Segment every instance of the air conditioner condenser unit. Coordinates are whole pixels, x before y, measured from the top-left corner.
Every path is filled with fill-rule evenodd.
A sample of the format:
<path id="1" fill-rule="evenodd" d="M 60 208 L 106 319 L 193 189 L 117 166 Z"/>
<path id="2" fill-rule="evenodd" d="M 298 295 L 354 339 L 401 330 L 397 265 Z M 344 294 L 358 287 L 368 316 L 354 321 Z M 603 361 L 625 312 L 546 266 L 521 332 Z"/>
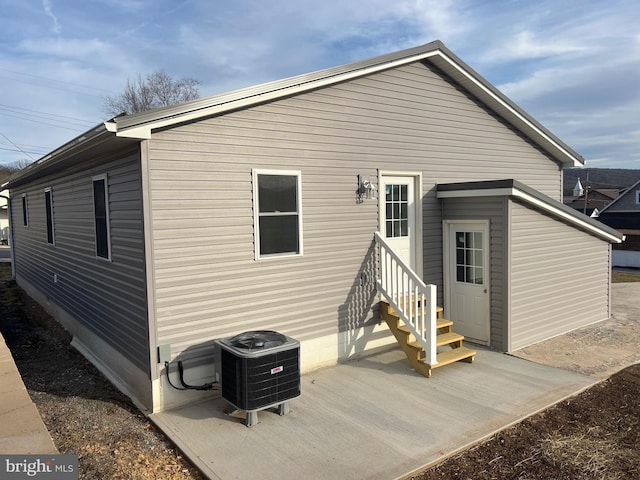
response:
<path id="1" fill-rule="evenodd" d="M 278 412 L 283 415 L 289 412 L 288 400 L 300 396 L 300 347 L 298 341 L 277 332 L 266 330 L 245 332 L 230 338 L 216 340 L 215 344 L 218 351 L 216 355 L 220 362 L 219 366 L 221 394 L 224 399 L 235 408 L 246 412 L 246 425 L 251 426 L 257 423 L 257 412 L 272 407 L 278 407 Z"/>

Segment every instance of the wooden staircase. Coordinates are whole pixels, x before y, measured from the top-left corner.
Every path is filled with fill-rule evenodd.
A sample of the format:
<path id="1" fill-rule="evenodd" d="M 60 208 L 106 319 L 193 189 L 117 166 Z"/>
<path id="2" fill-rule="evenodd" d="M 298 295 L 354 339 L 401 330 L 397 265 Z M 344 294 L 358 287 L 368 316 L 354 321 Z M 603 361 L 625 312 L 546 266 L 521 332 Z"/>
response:
<path id="1" fill-rule="evenodd" d="M 437 321 L 436 328 L 437 332 L 436 345 L 438 349 L 437 358 L 437 364 L 431 365 L 424 361 L 425 351 L 421 344 L 417 341 L 411 332 L 387 301 L 383 299 L 380 304 L 381 310 L 381 316 L 387 323 L 415 371 L 430 379 L 433 369 L 459 361 L 472 363 L 477 352 L 462 345 L 464 337 L 452 331 L 453 322 L 442 318 L 442 307 L 437 307 Z"/>

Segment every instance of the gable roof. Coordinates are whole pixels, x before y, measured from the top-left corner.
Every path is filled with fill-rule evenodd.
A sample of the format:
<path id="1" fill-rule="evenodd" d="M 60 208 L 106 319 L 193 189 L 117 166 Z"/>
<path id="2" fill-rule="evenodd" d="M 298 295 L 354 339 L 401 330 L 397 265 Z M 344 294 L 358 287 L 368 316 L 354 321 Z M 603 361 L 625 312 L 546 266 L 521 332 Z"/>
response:
<path id="1" fill-rule="evenodd" d="M 601 214 L 617 203 L 628 195 L 629 195 L 633 194 L 630 192 L 635 192 L 640 184 L 640 180 L 638 180 L 617 197 L 611 202 L 604 207 L 603 208 L 603 209 L 599 211 L 599 215 Z"/>
<path id="2" fill-rule="evenodd" d="M 565 167 L 583 165 L 584 159 L 514 103 L 454 54 L 439 40 L 424 45 L 343 65 L 200 99 L 177 105 L 115 118 L 107 126 L 119 136 L 132 136 L 138 138 L 149 138 L 153 130 L 172 126 L 286 97 L 415 62 L 424 61 L 431 63 L 476 97 L 483 103 L 544 150 Z"/>
<path id="3" fill-rule="evenodd" d="M 37 172 L 46 164 L 58 162 L 78 151 L 85 150 L 95 143 L 101 143 L 108 137 L 137 140 L 148 139 L 154 130 L 164 129 L 306 92 L 416 62 L 428 62 L 450 77 L 453 81 L 472 94 L 491 110 L 512 126 L 564 167 L 584 165 L 584 159 L 577 153 L 519 107 L 465 63 L 438 40 L 424 45 L 347 64 L 203 98 L 180 104 L 129 115 L 118 116 L 95 127 L 42 158 L 30 166 L 11 177 L 7 184 Z"/>
<path id="4" fill-rule="evenodd" d="M 582 214 L 571 208 L 514 179 L 504 179 L 506 180 L 465 182 L 458 183 L 440 184 L 436 185 L 437 198 L 461 198 L 495 196 L 508 196 L 514 198 L 555 218 L 598 237 L 611 243 L 619 243 L 623 241 L 624 235 L 612 228 L 587 216 Z"/>

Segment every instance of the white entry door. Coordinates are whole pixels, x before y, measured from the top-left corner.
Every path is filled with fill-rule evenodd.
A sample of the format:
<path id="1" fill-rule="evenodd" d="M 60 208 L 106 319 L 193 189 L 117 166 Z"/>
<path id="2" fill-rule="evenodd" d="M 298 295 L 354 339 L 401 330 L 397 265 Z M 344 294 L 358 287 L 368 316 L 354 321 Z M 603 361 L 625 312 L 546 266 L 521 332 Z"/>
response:
<path id="1" fill-rule="evenodd" d="M 489 293 L 489 257 L 488 253 L 489 229 L 487 222 L 462 222 L 458 223 L 448 223 L 445 230 L 446 236 L 445 240 L 448 244 L 447 292 L 445 305 L 447 318 L 454 322 L 455 331 L 463 335 L 470 340 L 485 344 L 489 343 L 489 322 L 490 316 Z"/>
<path id="2" fill-rule="evenodd" d="M 381 231 L 384 238 L 400 258 L 416 272 L 416 214 L 414 177 L 388 176 L 381 176 Z"/>

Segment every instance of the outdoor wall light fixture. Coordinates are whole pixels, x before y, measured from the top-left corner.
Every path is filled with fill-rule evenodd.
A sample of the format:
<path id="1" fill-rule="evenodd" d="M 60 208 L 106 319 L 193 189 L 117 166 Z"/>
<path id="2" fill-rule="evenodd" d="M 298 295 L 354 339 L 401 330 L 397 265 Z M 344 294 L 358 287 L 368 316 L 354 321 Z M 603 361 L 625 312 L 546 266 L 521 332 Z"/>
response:
<path id="1" fill-rule="evenodd" d="M 376 188 L 374 184 L 369 180 L 363 180 L 361 175 L 358 175 L 358 188 L 356 194 L 357 203 L 362 203 L 366 199 L 376 199 Z"/>

